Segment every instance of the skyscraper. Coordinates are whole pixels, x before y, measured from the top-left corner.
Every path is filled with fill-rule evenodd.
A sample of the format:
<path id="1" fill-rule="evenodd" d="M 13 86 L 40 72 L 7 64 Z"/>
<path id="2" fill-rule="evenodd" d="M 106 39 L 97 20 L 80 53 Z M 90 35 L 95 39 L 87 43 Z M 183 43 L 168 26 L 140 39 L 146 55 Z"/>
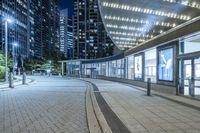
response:
<path id="1" fill-rule="evenodd" d="M 29 56 L 29 50 L 30 46 L 28 32 L 29 34 L 29 29 L 28 25 L 29 21 L 28 17 L 29 11 L 28 9 L 29 1 L 25 0 L 19 0 L 21 1 L 16 0 L 12 1 L 5 0 L 1 0 L 0 3 L 0 24 L 1 22 L 0 31 L 0 42 L 1 50 L 4 50 L 5 42 L 5 19 L 8 18 L 12 19 L 12 23 L 9 23 L 8 26 L 8 51 L 11 55 L 12 54 L 13 48 L 13 44 L 16 43 L 19 45 L 15 48 L 16 54 L 15 52 L 16 58 L 20 55 L 21 59 L 25 58 Z"/>
<path id="2" fill-rule="evenodd" d="M 98 6 L 98 0 L 94 0 L 90 1 L 86 0 L 74 0 L 74 31 L 75 39 L 74 52 L 74 56 L 75 58 L 84 59 L 89 59 L 103 57 L 113 55 L 114 49 L 114 45 L 110 38 L 108 36 L 105 29 L 102 21 L 101 18 Z"/>
<path id="3" fill-rule="evenodd" d="M 59 0 L 14 0 L 10 1 L 6 0 L 0 0 L 0 19 L 1 23 L 0 30 L 0 45 L 2 50 L 4 48 L 5 38 L 5 30 L 4 32 L 5 23 L 4 18 L 13 18 L 13 23 L 8 25 L 8 48 L 9 52 L 12 52 L 12 44 L 17 43 L 18 45 L 16 49 L 17 54 L 16 55 L 21 57 L 22 59 L 36 57 L 40 59 L 50 58 L 53 57 L 58 56 L 59 40 L 59 11 L 58 7 L 59 3 Z"/>
<path id="4" fill-rule="evenodd" d="M 68 9 L 64 9 L 60 11 L 60 48 L 59 48 L 61 53 L 63 53 L 66 58 L 67 56 L 67 30 L 68 16 Z"/>
<path id="5" fill-rule="evenodd" d="M 74 51 L 73 53 L 74 47 L 74 22 L 73 24 L 74 20 L 73 22 L 73 16 L 69 17 L 68 17 L 67 32 L 67 57 L 70 59 L 74 58 Z"/>
<path id="6" fill-rule="evenodd" d="M 60 52 L 64 54 L 65 56 L 65 58 L 73 58 L 73 50 L 74 42 L 73 25 L 73 17 L 70 17 L 68 14 L 68 9 L 64 9 L 60 11 Z"/>
<path id="7" fill-rule="evenodd" d="M 40 58 L 49 58 L 53 57 L 58 56 L 59 50 L 59 42 L 60 44 L 59 35 L 59 7 L 58 9 L 59 0 L 32 0 L 31 3 L 31 9 L 33 13 L 33 22 L 34 22 L 32 26 L 34 33 L 32 37 L 33 39 L 34 37 L 34 42 L 32 48 L 34 52 L 34 56 Z"/>

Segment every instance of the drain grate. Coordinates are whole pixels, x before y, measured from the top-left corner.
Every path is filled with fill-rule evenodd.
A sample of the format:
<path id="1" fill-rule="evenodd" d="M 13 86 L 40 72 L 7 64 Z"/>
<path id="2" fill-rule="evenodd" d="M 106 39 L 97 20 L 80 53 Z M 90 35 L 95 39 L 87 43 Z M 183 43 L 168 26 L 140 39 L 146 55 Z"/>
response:
<path id="1" fill-rule="evenodd" d="M 117 116 L 112 110 L 107 103 L 101 94 L 97 86 L 94 84 L 90 82 L 93 86 L 93 90 L 97 93 L 94 93 L 96 98 L 96 99 L 101 110 L 105 118 L 113 133 L 132 133 L 129 130 L 124 124 Z"/>

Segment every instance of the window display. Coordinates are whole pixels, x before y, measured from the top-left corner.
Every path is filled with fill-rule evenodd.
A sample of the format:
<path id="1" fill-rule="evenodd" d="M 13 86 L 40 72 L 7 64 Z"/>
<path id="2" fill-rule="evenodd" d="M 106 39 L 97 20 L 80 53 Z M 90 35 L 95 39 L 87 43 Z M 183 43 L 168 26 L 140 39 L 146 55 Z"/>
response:
<path id="1" fill-rule="evenodd" d="M 159 72 L 159 77 L 158 75 L 159 80 L 172 81 L 173 81 L 173 68 L 174 56 L 173 54 L 174 48 L 167 48 L 169 49 L 160 50 L 159 53 L 159 68 L 158 66 Z"/>
<path id="2" fill-rule="evenodd" d="M 134 59 L 133 55 L 131 56 L 129 56 L 128 59 L 128 79 L 134 79 Z"/>
<path id="3" fill-rule="evenodd" d="M 143 56 L 141 55 L 137 56 L 135 56 L 135 78 L 138 79 L 142 79 L 143 78 L 142 74 L 143 76 Z"/>
<path id="4" fill-rule="evenodd" d="M 144 78 L 146 82 L 148 78 L 151 78 L 151 82 L 155 83 L 156 81 L 156 71 L 157 61 L 156 63 L 157 59 L 156 61 L 157 57 L 156 59 L 157 52 L 155 47 L 154 49 L 153 49 L 146 51 L 145 52 L 145 76 Z"/>

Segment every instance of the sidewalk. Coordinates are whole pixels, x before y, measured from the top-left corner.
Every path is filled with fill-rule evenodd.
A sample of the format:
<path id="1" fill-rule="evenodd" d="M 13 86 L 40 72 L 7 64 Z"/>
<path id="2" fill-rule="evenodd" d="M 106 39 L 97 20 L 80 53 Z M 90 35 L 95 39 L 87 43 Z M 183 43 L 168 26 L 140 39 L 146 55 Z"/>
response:
<path id="1" fill-rule="evenodd" d="M 146 92 L 137 89 L 132 86 L 130 86 L 119 83 L 107 81 L 94 79 L 86 79 L 93 83 L 98 87 L 99 91 L 107 103 L 113 111 L 126 126 L 132 133 L 200 133 L 200 112 L 196 109 L 187 106 L 171 100 L 167 100 L 166 98 L 174 99 L 175 100 L 179 100 L 180 102 L 192 105 L 199 107 L 199 101 L 194 100 L 178 96 L 167 95 L 163 94 L 158 94 L 150 96 L 151 97 L 146 96 Z"/>
<path id="2" fill-rule="evenodd" d="M 17 86 L 22 85 L 22 76 L 15 76 L 16 80 L 14 80 L 14 86 Z M 0 90 L 4 89 L 8 89 L 9 87 L 9 83 L 7 82 L 5 83 L 0 84 Z M 31 79 L 27 78 L 26 81 L 28 83 L 32 81 Z"/>

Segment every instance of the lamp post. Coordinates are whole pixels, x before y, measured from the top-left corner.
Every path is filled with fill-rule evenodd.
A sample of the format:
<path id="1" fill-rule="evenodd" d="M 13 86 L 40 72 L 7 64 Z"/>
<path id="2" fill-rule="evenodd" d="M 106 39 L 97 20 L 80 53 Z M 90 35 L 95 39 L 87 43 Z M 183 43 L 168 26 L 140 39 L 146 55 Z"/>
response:
<path id="1" fill-rule="evenodd" d="M 8 79 L 8 66 L 7 57 L 8 53 L 7 55 L 8 49 L 8 23 L 12 23 L 12 20 L 7 18 L 6 20 L 5 18 L 5 80 L 7 83 Z"/>
<path id="2" fill-rule="evenodd" d="M 15 62 L 15 47 L 19 46 L 17 45 L 19 44 L 15 43 L 12 45 L 12 50 L 13 62 L 13 67 L 12 65 L 13 69 L 12 68 L 13 71 L 13 76 L 14 74 Z"/>

